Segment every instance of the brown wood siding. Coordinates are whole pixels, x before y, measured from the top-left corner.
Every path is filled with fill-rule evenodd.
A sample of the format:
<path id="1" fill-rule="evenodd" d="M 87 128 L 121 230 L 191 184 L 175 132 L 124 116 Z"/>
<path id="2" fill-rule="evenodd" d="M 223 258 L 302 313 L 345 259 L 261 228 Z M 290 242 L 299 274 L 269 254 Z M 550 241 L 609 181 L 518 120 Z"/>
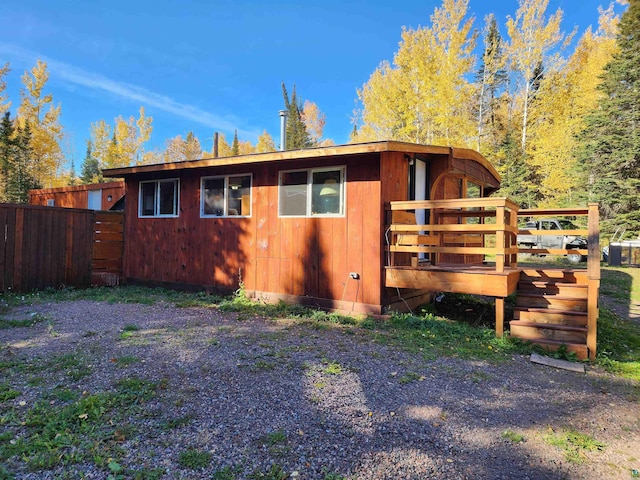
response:
<path id="1" fill-rule="evenodd" d="M 108 210 L 125 194 L 124 181 L 112 182 L 98 184 L 82 185 L 33 190 L 29 191 L 29 205 L 36 205 L 47 206 L 48 200 L 54 200 L 54 207 L 87 209 L 88 205 L 88 191 L 93 190 L 102 190 L 101 194 L 102 202 L 102 210 Z"/>
<path id="2" fill-rule="evenodd" d="M 5 204 L 0 206 L 0 282 L 0 291 L 9 290 L 19 292 L 25 292 L 48 287 L 59 288 L 64 285 L 70 286 L 85 287 L 90 286 L 93 226 L 93 211 Z"/>
<path id="3" fill-rule="evenodd" d="M 138 182 L 152 178 L 150 174 L 128 177 L 126 188 L 127 199 L 126 208 L 125 277 L 137 280 L 156 282 L 172 282 L 227 289 L 237 289 L 240 269 L 245 288 L 250 291 L 320 298 L 374 305 L 381 305 L 382 220 L 383 206 L 381 202 L 379 153 L 371 153 L 340 158 L 289 162 L 284 160 L 276 166 L 263 164 L 180 171 L 180 216 L 176 218 L 138 218 Z M 346 165 L 346 216 L 341 218 L 278 218 L 278 171 L 283 170 L 338 166 Z M 250 218 L 200 218 L 200 180 L 202 176 L 235 174 L 252 173 L 252 214 Z M 349 279 L 349 272 L 359 273 L 360 280 Z M 166 178 L 172 177 L 170 172 L 165 172 Z"/>

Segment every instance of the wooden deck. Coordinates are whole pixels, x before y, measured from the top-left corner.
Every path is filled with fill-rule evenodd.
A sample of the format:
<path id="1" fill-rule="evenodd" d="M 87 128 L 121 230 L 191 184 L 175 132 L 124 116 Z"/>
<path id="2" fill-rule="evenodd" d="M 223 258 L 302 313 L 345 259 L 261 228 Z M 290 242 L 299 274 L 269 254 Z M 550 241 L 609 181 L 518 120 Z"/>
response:
<path id="1" fill-rule="evenodd" d="M 413 267 L 409 266 L 386 266 L 386 287 L 415 288 L 419 285 L 423 286 L 428 285 L 430 290 L 457 293 L 464 293 L 497 297 L 505 297 L 515 292 L 520 275 L 520 269 L 507 267 L 501 272 L 496 271 L 495 265 L 477 265 L 443 264 L 438 266 L 426 265 Z"/>
<path id="2" fill-rule="evenodd" d="M 511 335 L 530 341 L 551 350 L 564 346 L 582 358 L 595 359 L 600 273 L 600 260 L 598 214 L 597 204 L 590 204 L 588 208 L 519 210 L 517 206 L 505 198 L 483 198 L 425 201 L 391 202 L 389 208 L 391 223 L 388 227 L 387 243 L 388 261 L 385 267 L 385 286 L 403 289 L 420 289 L 435 292 L 467 293 L 494 297 L 496 308 L 496 336 L 502 336 L 504 328 L 504 302 L 506 297 L 514 293 L 518 294 L 516 318 L 510 319 Z M 517 246 L 517 233 L 532 233 L 518 228 L 518 217 L 564 216 L 588 216 L 588 229 L 571 230 L 568 234 L 588 236 L 588 250 L 578 252 L 587 256 L 587 269 L 577 270 L 562 268 L 529 269 L 518 267 L 517 253 L 533 253 L 547 255 L 562 255 L 579 251 L 543 249 L 520 251 Z M 425 210 L 429 224 L 416 225 L 414 211 Z M 535 231 L 540 235 L 559 234 L 551 231 Z M 495 262 L 486 262 L 487 257 L 495 258 Z"/>

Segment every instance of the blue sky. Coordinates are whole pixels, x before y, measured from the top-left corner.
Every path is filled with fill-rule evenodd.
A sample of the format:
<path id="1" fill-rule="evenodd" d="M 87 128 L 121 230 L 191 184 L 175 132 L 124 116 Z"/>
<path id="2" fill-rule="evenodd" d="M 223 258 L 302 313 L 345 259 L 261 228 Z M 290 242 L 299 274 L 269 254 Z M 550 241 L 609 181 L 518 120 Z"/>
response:
<path id="1" fill-rule="evenodd" d="M 279 110 L 283 108 L 281 85 L 284 80 L 290 90 L 295 83 L 299 96 L 315 102 L 326 115 L 325 136 L 340 144 L 348 141 L 358 88 L 362 86 L 382 60 L 391 60 L 397 49 L 402 27 L 429 25 L 429 17 L 441 1 L 330 0 L 321 2 L 289 1 L 274 2 L 256 1 L 141 0 L 97 2 L 82 0 L 24 0 L 20 2 L 2 2 L 0 9 L 0 65 L 10 61 L 12 71 L 6 79 L 14 113 L 19 103 L 20 76 L 40 58 L 49 64 L 50 79 L 46 89 L 62 107 L 61 121 L 68 136 L 67 152 L 74 158 L 77 172 L 84 156 L 84 142 L 90 137 L 90 123 L 103 119 L 110 123 L 119 115 L 137 117 L 141 104 L 153 119 L 153 134 L 146 150 L 163 150 L 166 139 L 193 130 L 205 150 L 211 150 L 213 131 L 223 132 L 230 141 L 236 128 L 241 139 L 254 142 L 265 128 L 279 143 Z M 577 25 L 579 37 L 590 24 L 597 28 L 598 5 L 609 6 L 605 0 L 550 0 L 549 15 L 559 7 L 564 10 L 563 30 L 568 33 Z M 507 14 L 515 16 L 518 0 L 470 0 L 469 13 L 475 17 L 475 28 L 482 29 L 484 16 L 493 11 L 503 29 Z"/>

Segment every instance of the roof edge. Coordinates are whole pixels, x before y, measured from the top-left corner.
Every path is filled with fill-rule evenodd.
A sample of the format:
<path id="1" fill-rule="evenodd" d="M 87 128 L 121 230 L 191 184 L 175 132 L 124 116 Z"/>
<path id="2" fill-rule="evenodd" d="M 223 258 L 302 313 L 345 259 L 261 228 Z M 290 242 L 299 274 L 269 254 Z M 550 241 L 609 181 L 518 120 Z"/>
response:
<path id="1" fill-rule="evenodd" d="M 163 172 L 201 168 L 273 162 L 276 161 L 321 158 L 333 156 L 362 154 L 369 153 L 396 152 L 449 155 L 451 152 L 455 158 L 470 159 L 484 165 L 500 182 L 500 176 L 493 166 L 479 153 L 471 149 L 419 144 L 389 140 L 331 146 L 253 154 L 239 156 L 201 159 L 176 162 L 105 169 L 102 174 L 107 177 L 124 177 L 140 173 Z"/>

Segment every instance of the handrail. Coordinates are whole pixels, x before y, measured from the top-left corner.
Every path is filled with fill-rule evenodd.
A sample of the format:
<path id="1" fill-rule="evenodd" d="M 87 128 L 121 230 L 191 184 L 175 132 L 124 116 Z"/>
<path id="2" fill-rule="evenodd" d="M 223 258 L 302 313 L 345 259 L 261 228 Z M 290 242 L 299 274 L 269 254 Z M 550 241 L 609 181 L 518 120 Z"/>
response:
<path id="1" fill-rule="evenodd" d="M 417 253 L 428 254 L 431 265 L 439 263 L 442 258 L 448 259 L 450 255 L 481 256 L 483 261 L 485 255 L 496 255 L 496 271 L 503 273 L 505 266 L 517 266 L 517 250 L 515 241 L 517 234 L 517 205 L 506 197 L 489 197 L 487 198 L 404 201 L 389 202 L 387 209 L 392 213 L 399 211 L 428 211 L 429 224 L 390 223 L 388 230 L 392 236 L 387 249 L 392 254 L 391 259 L 395 259 L 394 253 L 413 253 L 412 265 L 417 263 Z M 495 237 L 495 246 L 485 246 L 485 239 L 487 235 Z M 495 218 L 495 223 L 485 223 L 485 218 Z M 466 223 L 473 217 L 478 218 L 478 223 Z"/>

